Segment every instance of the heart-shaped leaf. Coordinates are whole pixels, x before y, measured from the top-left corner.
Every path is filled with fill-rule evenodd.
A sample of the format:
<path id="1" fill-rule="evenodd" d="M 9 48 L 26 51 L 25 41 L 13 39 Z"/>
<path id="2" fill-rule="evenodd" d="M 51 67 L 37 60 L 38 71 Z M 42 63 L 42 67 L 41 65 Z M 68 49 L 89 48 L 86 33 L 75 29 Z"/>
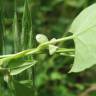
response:
<path id="1" fill-rule="evenodd" d="M 71 70 L 69 71 L 72 72 L 79 72 L 91 67 L 96 64 L 96 4 L 94 4 L 90 6 L 82 11 L 73 22 L 71 27 L 69 31 L 73 33 L 74 37 L 75 47 L 75 58 L 74 63 Z"/>

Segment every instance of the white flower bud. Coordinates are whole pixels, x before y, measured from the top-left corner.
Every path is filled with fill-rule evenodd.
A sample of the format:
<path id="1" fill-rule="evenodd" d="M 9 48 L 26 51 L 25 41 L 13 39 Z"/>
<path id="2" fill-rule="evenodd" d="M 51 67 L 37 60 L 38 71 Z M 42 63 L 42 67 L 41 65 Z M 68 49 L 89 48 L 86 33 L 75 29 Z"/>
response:
<path id="1" fill-rule="evenodd" d="M 36 37 L 37 42 L 40 43 L 40 44 L 48 41 L 48 39 L 45 35 L 41 34 L 37 34 Z"/>

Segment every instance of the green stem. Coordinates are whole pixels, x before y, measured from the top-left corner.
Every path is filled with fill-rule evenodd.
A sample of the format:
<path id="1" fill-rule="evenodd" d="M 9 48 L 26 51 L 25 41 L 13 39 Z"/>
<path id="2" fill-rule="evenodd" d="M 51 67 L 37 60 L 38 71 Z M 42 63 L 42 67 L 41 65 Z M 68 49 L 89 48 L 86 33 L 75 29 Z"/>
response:
<path id="1" fill-rule="evenodd" d="M 70 36 L 58 39 L 54 41 L 50 42 L 50 44 L 53 43 L 57 43 L 65 41 L 70 40 L 74 38 L 74 35 Z"/>
<path id="2" fill-rule="evenodd" d="M 38 48 L 42 48 L 47 45 L 48 47 L 48 45 L 57 43 L 65 41 L 70 40 L 74 38 L 74 35 L 66 37 L 65 37 L 58 39 L 57 39 L 53 41 L 49 41 L 39 45 Z"/>
<path id="3" fill-rule="evenodd" d="M 70 54 L 62 53 L 59 54 L 65 56 L 70 57 L 74 57 L 76 55 L 71 54 L 73 55 Z"/>
<path id="4" fill-rule="evenodd" d="M 28 49 L 15 54 L 4 55 L 0 56 L 1 60 L 3 59 L 4 61 L 14 59 L 19 58 L 33 54 L 37 54 L 38 53 L 43 49 L 47 47 L 48 47 L 48 45 L 61 42 L 73 39 L 74 37 L 74 35 L 68 37 L 64 37 L 53 41 L 49 41 L 39 45 L 37 48 L 32 49 Z M 71 50 L 66 50 L 69 51 Z"/>
<path id="5" fill-rule="evenodd" d="M 74 52 L 75 50 L 76 49 L 70 48 L 71 49 L 64 48 L 60 48 L 55 52 L 59 53 L 68 52 Z"/>

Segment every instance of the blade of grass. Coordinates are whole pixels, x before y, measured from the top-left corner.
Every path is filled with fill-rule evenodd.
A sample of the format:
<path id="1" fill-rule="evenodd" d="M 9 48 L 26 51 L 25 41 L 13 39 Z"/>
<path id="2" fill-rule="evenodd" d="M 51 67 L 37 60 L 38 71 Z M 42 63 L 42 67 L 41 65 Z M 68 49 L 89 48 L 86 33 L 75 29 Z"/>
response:
<path id="1" fill-rule="evenodd" d="M 19 50 L 19 44 L 20 46 L 19 41 L 19 32 L 18 27 L 17 14 L 16 4 L 16 0 L 13 2 L 15 2 L 14 6 L 15 6 L 14 10 L 14 14 L 13 25 L 13 31 L 14 43 L 14 53 L 18 52 Z"/>
<path id="2" fill-rule="evenodd" d="M 30 10 L 31 12 L 29 5 L 30 1 L 29 0 L 25 0 L 24 11 L 22 21 L 22 27 L 21 40 L 22 50 L 29 48 L 33 48 L 34 46 L 33 41 L 34 43 L 34 39 L 32 38 L 34 38 L 32 30 L 32 19 L 31 14 Z M 30 81 L 31 78 L 33 81 L 33 88 L 35 88 L 35 66 L 33 66 L 31 70 L 31 67 L 28 71 L 28 75 Z M 28 56 L 28 59 L 33 59 L 33 57 L 32 56 Z M 33 92 L 35 93 L 35 89 Z"/>
<path id="3" fill-rule="evenodd" d="M 22 20 L 22 29 L 21 38 L 22 50 L 26 49 L 31 46 L 32 46 L 32 36 L 33 38 L 32 33 L 32 22 L 30 10 L 28 4 L 28 0 L 25 0 L 24 10 Z"/>
<path id="4" fill-rule="evenodd" d="M 4 20 L 3 15 L 3 11 L 1 7 L 0 9 L 0 54 L 3 54 L 4 46 L 4 27 L 3 18 Z M 1 4 L 0 3 L 0 5 L 1 5 Z"/>

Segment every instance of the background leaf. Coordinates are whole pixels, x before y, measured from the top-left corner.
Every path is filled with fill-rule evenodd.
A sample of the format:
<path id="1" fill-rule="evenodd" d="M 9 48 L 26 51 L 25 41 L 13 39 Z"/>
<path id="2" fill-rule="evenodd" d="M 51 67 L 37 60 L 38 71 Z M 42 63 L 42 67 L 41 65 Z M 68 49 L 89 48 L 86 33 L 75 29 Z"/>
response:
<path id="1" fill-rule="evenodd" d="M 18 83 L 20 82 L 14 81 L 15 92 L 15 96 L 33 96 L 32 88 L 26 87 L 25 85 Z"/>

